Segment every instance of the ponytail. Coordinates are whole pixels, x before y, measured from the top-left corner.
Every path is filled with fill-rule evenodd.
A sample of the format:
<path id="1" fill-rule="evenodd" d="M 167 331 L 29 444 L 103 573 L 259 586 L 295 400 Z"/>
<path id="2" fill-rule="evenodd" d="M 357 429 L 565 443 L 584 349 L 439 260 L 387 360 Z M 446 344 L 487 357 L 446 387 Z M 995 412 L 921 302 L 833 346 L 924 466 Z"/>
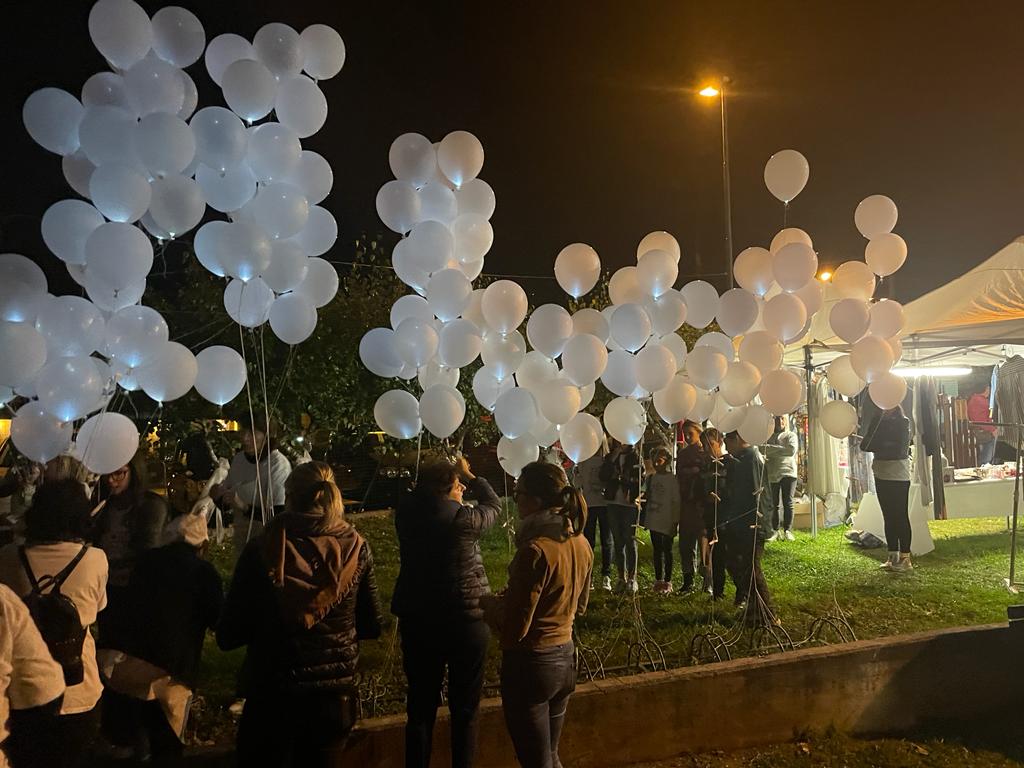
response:
<path id="1" fill-rule="evenodd" d="M 560 466 L 538 461 L 524 467 L 518 481 L 517 486 L 524 494 L 538 499 L 543 507 L 553 510 L 566 519 L 571 535 L 575 536 L 583 533 L 587 516 L 587 507 L 582 491 L 569 483 L 564 471 Z"/>
<path id="2" fill-rule="evenodd" d="M 562 501 L 560 514 L 568 519 L 570 526 L 570 531 L 573 536 L 581 535 L 585 529 L 588 513 L 588 509 L 583 492 L 578 488 L 568 483 L 562 490 Z"/>

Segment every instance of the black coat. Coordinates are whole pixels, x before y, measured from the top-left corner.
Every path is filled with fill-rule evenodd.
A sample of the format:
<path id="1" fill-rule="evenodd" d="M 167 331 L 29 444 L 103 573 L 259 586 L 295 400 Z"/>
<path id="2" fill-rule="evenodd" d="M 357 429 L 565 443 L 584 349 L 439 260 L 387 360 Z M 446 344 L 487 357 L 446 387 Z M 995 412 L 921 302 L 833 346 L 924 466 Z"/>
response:
<path id="1" fill-rule="evenodd" d="M 194 687 L 198 676 L 201 654 L 206 630 L 216 627 L 223 600 L 221 579 L 214 566 L 202 558 L 196 548 L 183 541 L 147 551 L 140 556 L 131 577 L 129 589 L 132 621 L 127 650 L 130 654 L 160 667 L 188 686 Z"/>
<path id="2" fill-rule="evenodd" d="M 867 427 L 865 436 L 860 445 L 862 451 L 872 452 L 875 458 L 881 460 L 903 460 L 908 458 L 911 439 L 910 421 L 903 415 L 888 415 L 882 414 Z"/>
<path id="3" fill-rule="evenodd" d="M 610 502 L 615 500 L 616 496 L 620 490 L 630 498 L 631 502 L 640 496 L 639 457 L 635 448 L 628 447 L 618 454 L 610 453 L 606 455 L 599 473 L 599 479 L 605 484 L 604 491 L 605 499 Z"/>
<path id="4" fill-rule="evenodd" d="M 273 696 L 292 693 L 345 690 L 352 686 L 359 659 L 359 640 L 379 638 L 382 620 L 370 546 L 365 540 L 360 548 L 358 568 L 352 585 L 345 597 L 333 607 L 321 621 L 306 631 L 288 629 L 276 605 L 276 597 L 264 554 L 265 534 L 248 543 L 239 558 L 217 630 L 217 643 L 224 651 L 248 645 L 240 682 L 240 693 L 246 696 Z"/>
<path id="5" fill-rule="evenodd" d="M 395 513 L 395 523 L 400 549 L 400 570 L 391 605 L 392 613 L 401 618 L 453 618 L 480 619 L 483 615 L 479 605 L 480 597 L 491 592 L 480 549 L 480 537 L 497 522 L 501 507 L 499 499 L 486 479 L 477 478 L 468 484 L 468 489 L 478 501 L 477 506 L 461 505 L 451 500 L 411 493 L 401 500 Z"/>

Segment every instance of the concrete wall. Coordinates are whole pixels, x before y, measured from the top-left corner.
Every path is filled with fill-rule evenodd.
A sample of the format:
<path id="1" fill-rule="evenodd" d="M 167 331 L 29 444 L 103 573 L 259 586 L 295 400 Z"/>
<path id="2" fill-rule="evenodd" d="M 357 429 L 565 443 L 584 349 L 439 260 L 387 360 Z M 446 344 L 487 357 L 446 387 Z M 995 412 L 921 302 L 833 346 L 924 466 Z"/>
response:
<path id="1" fill-rule="evenodd" d="M 668 758 L 687 752 L 726 750 L 789 740 L 803 731 L 834 726 L 851 733 L 889 733 L 905 731 L 935 719 L 972 720 L 1007 705 L 1020 703 L 1021 641 L 1003 625 L 938 631 L 827 647 L 582 684 L 571 701 L 560 754 L 566 767 L 593 768 Z M 397 768 L 403 766 L 403 717 L 391 717 L 365 721 L 352 736 L 349 749 L 351 765 Z M 503 721 L 500 700 L 488 700 L 482 705 L 479 768 L 516 765 Z M 443 709 L 436 729 L 433 767 L 450 766 L 447 716 Z"/>

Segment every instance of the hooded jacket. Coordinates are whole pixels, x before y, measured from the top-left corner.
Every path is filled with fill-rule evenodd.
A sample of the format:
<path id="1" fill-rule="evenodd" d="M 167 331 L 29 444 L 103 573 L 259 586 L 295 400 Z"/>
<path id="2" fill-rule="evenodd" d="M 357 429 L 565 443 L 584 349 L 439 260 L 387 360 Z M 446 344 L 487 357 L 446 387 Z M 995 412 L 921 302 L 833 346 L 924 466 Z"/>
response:
<path id="1" fill-rule="evenodd" d="M 724 522 L 733 531 L 747 535 L 753 534 L 764 540 L 772 535 L 771 513 L 772 509 L 771 496 L 763 459 L 755 446 L 748 446 L 726 459 L 727 511 Z M 723 525 L 723 517 L 720 510 L 719 525 Z"/>

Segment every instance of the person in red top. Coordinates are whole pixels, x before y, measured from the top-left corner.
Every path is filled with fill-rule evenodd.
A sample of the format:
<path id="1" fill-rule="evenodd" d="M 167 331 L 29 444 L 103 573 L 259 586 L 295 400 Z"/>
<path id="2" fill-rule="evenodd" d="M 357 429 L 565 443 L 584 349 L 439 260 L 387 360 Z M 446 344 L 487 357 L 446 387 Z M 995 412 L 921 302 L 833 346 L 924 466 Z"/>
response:
<path id="1" fill-rule="evenodd" d="M 968 417 L 977 442 L 978 450 L 978 462 L 979 466 L 990 464 L 994 455 L 996 444 L 996 435 L 997 429 L 992 423 L 990 404 L 991 400 L 991 385 L 986 385 L 983 390 L 974 394 L 969 398 L 967 407 Z M 979 422 L 985 425 L 979 426 Z"/>

